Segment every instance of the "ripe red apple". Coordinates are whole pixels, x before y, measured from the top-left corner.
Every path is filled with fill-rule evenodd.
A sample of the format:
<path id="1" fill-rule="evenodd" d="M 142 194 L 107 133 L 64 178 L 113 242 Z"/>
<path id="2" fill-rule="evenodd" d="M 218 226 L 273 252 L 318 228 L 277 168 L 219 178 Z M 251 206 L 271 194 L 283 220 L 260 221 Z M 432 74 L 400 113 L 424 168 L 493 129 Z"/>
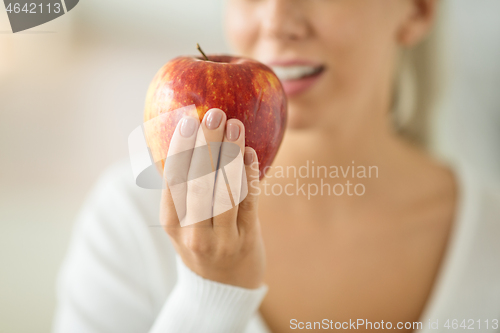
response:
<path id="1" fill-rule="evenodd" d="M 182 107 L 195 104 L 200 121 L 208 110 L 212 108 L 219 108 L 225 112 L 228 119 L 236 118 L 243 122 L 245 130 L 246 145 L 255 149 L 259 160 L 260 178 L 264 177 L 264 172 L 274 159 L 282 140 L 285 128 L 287 115 L 287 105 L 286 96 L 279 80 L 270 68 L 259 62 L 251 59 L 222 55 L 211 55 L 205 58 L 185 56 L 176 58 L 164 65 L 158 72 L 151 83 L 147 94 L 144 117 L 145 121 Z M 150 144 L 151 153 L 155 161 L 160 160 L 154 156 L 167 156 L 160 152 L 166 152 L 177 123 L 180 119 L 165 118 L 169 119 L 156 126 L 154 130 L 147 134 L 147 139 Z M 159 167 L 163 169 L 164 159 Z"/>

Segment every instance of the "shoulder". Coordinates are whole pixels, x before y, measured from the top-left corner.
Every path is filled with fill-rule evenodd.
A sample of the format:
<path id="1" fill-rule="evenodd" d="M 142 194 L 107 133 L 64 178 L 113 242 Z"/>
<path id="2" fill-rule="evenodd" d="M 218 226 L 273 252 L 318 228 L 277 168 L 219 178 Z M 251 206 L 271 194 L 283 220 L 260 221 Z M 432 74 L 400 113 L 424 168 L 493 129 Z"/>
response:
<path id="1" fill-rule="evenodd" d="M 459 199 L 459 209 L 457 213 L 457 218 L 462 220 L 465 224 L 470 224 L 470 227 L 485 228 L 490 228 L 493 233 L 500 233 L 500 183 L 495 179 L 489 179 L 483 176 L 477 169 L 470 165 L 465 163 L 460 163 L 456 168 L 456 173 L 458 181 Z"/>
<path id="2" fill-rule="evenodd" d="M 500 188 L 495 181 L 484 179 L 478 171 L 470 165 L 463 163 L 457 163 L 454 168 L 458 184 L 458 200 L 456 213 L 445 255 L 429 309 L 428 315 L 430 319 L 463 318 L 495 318 L 500 312 L 500 271 L 498 263 L 500 259 L 500 198 Z"/>
<path id="3" fill-rule="evenodd" d="M 453 169 L 457 183 L 457 190 L 458 196 L 454 220 L 443 260 L 434 287 L 422 318 L 426 321 L 428 319 L 433 321 L 438 320 L 443 323 L 454 318 L 496 318 L 500 312 L 500 270 L 498 264 L 500 257 L 500 192 L 499 186 L 493 181 L 483 178 L 475 168 L 463 162 L 453 163 Z M 431 331 L 423 329 L 423 332 Z M 484 332 L 492 332 L 490 329 Z"/>
<path id="4" fill-rule="evenodd" d="M 500 257 L 500 207 L 500 187 L 498 182 L 493 179 L 487 179 L 473 166 L 462 163 L 457 169 L 457 177 L 459 180 L 459 197 L 455 223 L 455 236 L 457 240 L 457 249 L 462 252 L 463 262 L 468 258 L 470 266 L 469 269 L 478 273 L 488 274 L 495 277 L 496 281 L 492 281 L 500 291 L 500 271 L 498 264 Z"/>

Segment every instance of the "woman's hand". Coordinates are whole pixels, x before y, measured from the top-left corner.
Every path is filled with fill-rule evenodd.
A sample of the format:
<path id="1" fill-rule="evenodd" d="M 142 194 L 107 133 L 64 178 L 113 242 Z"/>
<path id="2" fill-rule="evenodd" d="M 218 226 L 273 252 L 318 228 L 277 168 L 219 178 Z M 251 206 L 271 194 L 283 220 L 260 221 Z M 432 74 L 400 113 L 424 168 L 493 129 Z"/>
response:
<path id="1" fill-rule="evenodd" d="M 211 109 L 206 114 L 201 124 L 194 117 L 184 117 L 178 124 L 170 144 L 168 155 L 164 170 L 164 179 L 168 184 L 162 194 L 160 217 L 162 225 L 172 240 L 177 252 L 190 269 L 206 279 L 246 288 L 258 288 L 262 284 L 265 266 L 265 257 L 257 211 L 258 187 L 259 174 L 257 156 L 253 148 L 245 147 L 245 131 L 243 123 L 236 119 L 227 120 L 225 113 L 218 109 Z M 248 194 L 241 203 L 239 198 L 246 194 L 248 188 Z M 216 176 L 215 171 L 218 165 L 219 169 Z"/>

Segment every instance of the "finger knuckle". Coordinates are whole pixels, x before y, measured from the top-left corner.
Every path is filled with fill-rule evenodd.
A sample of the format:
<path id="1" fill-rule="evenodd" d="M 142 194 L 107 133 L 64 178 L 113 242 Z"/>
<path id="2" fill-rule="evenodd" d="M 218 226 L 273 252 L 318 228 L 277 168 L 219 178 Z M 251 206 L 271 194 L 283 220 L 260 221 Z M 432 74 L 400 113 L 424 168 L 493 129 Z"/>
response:
<path id="1" fill-rule="evenodd" d="M 188 185 L 188 189 L 189 193 L 198 196 L 202 197 L 211 196 L 213 192 L 213 186 L 210 182 L 205 179 L 199 178 L 198 178 L 190 181 L 189 181 Z"/>
<path id="2" fill-rule="evenodd" d="M 253 251 L 253 248 L 252 243 L 248 242 L 244 244 L 243 244 L 240 249 L 240 255 L 243 257 L 245 257 Z"/>
<path id="3" fill-rule="evenodd" d="M 168 235 L 172 237 L 176 237 L 178 235 L 179 231 L 179 219 L 172 216 L 167 212 L 168 208 L 162 207 L 161 211 L 160 212 L 160 221 L 159 219 L 160 224 L 164 230 Z"/>
<path id="4" fill-rule="evenodd" d="M 218 205 L 224 207 L 232 207 L 231 193 L 228 192 L 226 188 L 222 189 L 218 188 L 215 194 L 215 205 Z"/>
<path id="5" fill-rule="evenodd" d="M 232 257 L 236 254 L 237 250 L 236 246 L 234 244 L 227 242 L 225 242 L 218 245 L 217 250 L 217 256 L 222 259 L 227 259 Z"/>
<path id="6" fill-rule="evenodd" d="M 237 144 L 233 143 L 225 143 L 222 150 L 221 151 L 221 160 L 225 162 L 227 164 L 234 160 L 236 158 L 237 158 L 240 152 L 240 148 Z"/>
<path id="7" fill-rule="evenodd" d="M 185 175 L 175 174 L 170 174 L 166 173 L 166 175 L 167 185 L 170 187 L 176 185 L 185 183 L 187 181 L 187 177 Z"/>
<path id="8" fill-rule="evenodd" d="M 163 225 L 163 228 L 168 235 L 173 238 L 176 238 L 179 234 L 179 227 L 171 225 Z"/>
<path id="9" fill-rule="evenodd" d="M 254 208 L 254 202 L 250 201 L 248 197 L 239 204 L 239 208 L 246 211 L 251 210 Z"/>
<path id="10" fill-rule="evenodd" d="M 212 254 L 214 249 L 214 248 L 213 244 L 209 241 L 195 237 L 188 237 L 185 241 L 185 246 L 194 254 L 198 256 L 207 256 Z"/>

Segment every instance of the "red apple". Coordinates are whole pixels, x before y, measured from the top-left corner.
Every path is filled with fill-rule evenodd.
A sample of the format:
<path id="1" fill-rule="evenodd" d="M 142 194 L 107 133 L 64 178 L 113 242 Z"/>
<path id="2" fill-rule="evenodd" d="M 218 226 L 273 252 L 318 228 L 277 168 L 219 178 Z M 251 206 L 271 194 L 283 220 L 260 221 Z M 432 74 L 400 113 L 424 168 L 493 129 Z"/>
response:
<path id="1" fill-rule="evenodd" d="M 287 103 L 286 96 L 279 80 L 271 69 L 258 61 L 246 58 L 221 55 L 211 55 L 206 58 L 188 56 L 175 58 L 163 66 L 158 72 L 151 83 L 147 94 L 144 117 L 145 121 L 182 107 L 194 104 L 201 122 L 208 109 L 219 108 L 225 112 L 228 119 L 235 118 L 243 122 L 245 126 L 245 144 L 256 150 L 260 164 L 260 178 L 264 177 L 264 172 L 274 159 L 282 140 L 285 128 L 287 115 Z M 175 117 L 164 117 L 169 119 L 155 127 L 153 131 L 147 134 L 147 139 L 150 144 L 151 153 L 155 161 L 159 160 L 157 156 L 167 156 L 161 152 L 166 152 L 177 123 L 181 119 L 172 119 Z M 164 159 L 161 166 L 163 168 Z"/>

